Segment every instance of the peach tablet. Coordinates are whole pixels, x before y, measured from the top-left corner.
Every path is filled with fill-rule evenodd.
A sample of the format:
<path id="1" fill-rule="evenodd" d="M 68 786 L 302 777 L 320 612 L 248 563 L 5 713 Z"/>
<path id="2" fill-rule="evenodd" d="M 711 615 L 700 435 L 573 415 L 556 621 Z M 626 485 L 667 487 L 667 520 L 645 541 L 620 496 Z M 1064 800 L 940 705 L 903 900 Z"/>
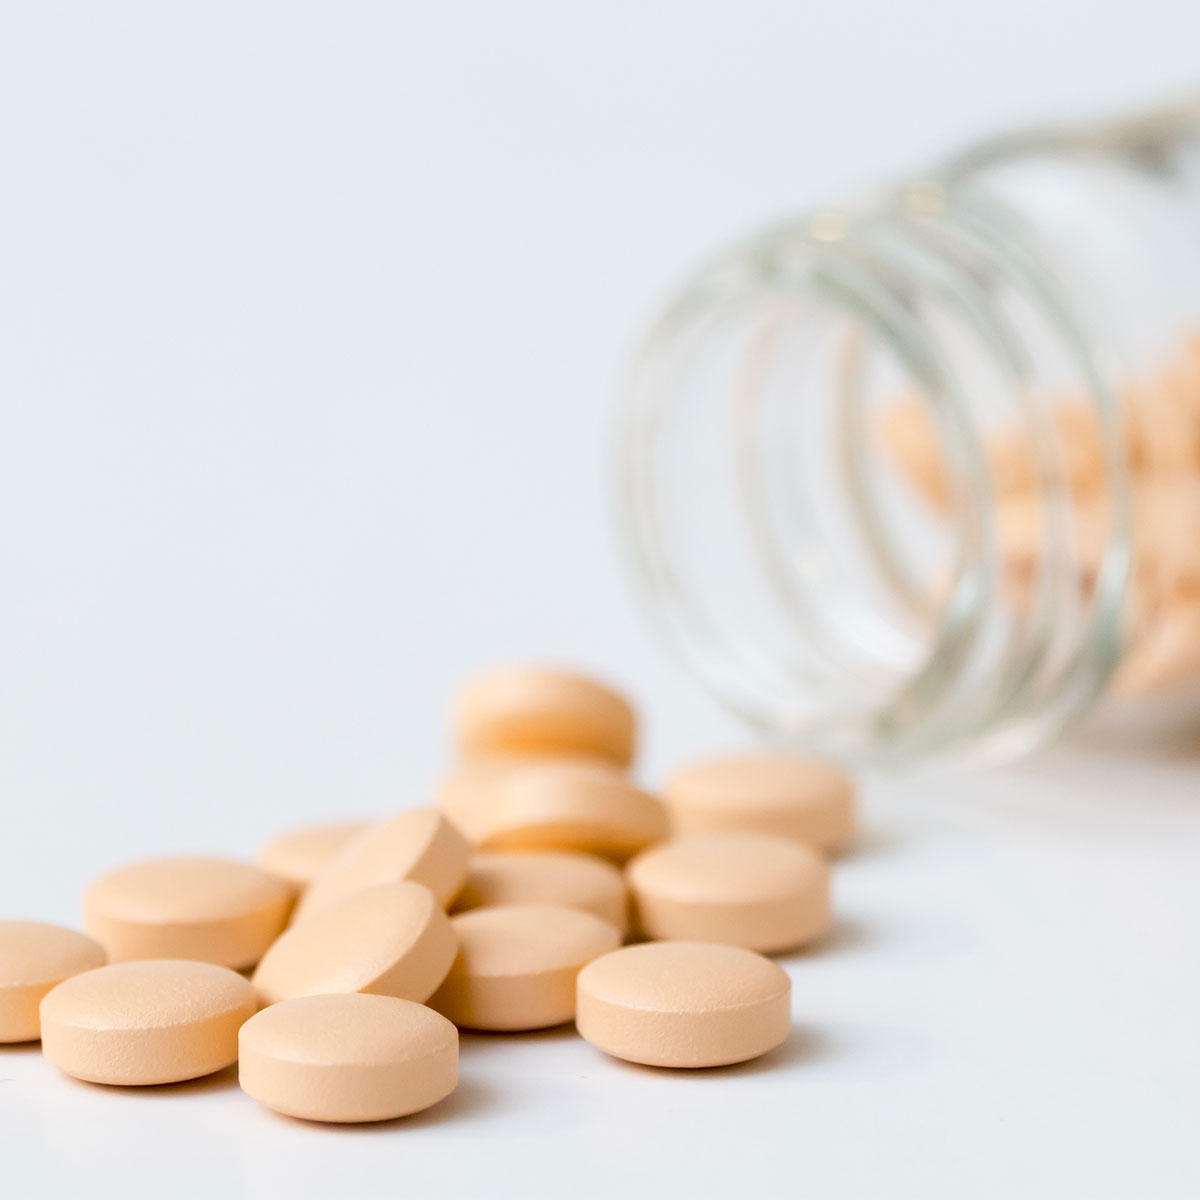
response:
<path id="1" fill-rule="evenodd" d="M 316 995 L 291 999 L 261 1011 L 243 1025 L 239 1039 L 239 1080 L 244 1091 L 268 1108 L 289 1116 L 323 1122 L 363 1122 L 389 1120 L 425 1109 L 449 1095 L 457 1085 L 458 1034 L 452 1023 L 423 1005 L 392 997 L 364 994 Z"/>
<path id="2" fill-rule="evenodd" d="M 769 834 L 725 833 L 684 836 L 655 846 L 636 857 L 628 866 L 627 881 L 634 900 L 637 927 L 650 938 L 695 940 L 725 943 L 770 953 L 810 944 L 828 930 L 830 922 L 830 868 L 814 849 Z"/>
<path id="3" fill-rule="evenodd" d="M 252 966 L 284 927 L 296 893 L 292 884 L 248 863 L 214 858 L 171 858 L 137 863 L 114 871 L 91 885 L 84 897 L 85 927 L 105 948 L 111 961 L 151 958 L 179 958 L 210 962 L 237 969 Z"/>
<path id="4" fill-rule="evenodd" d="M 308 885 L 352 839 L 364 831 L 370 823 L 363 821 L 351 821 L 341 823 L 304 827 L 282 835 L 265 846 L 259 854 L 259 863 L 264 869 L 302 888 Z"/>
<path id="5" fill-rule="evenodd" d="M 375 884 L 408 880 L 427 886 L 442 906 L 448 904 L 459 890 L 466 875 L 469 847 L 462 835 L 440 812 L 430 807 L 403 811 L 384 821 L 371 826 L 352 840 L 314 880 L 302 898 L 297 915 L 305 918 L 324 905 Z"/>
<path id="6" fill-rule="evenodd" d="M 52 990 L 41 1003 L 42 1048 L 46 1059 L 65 1073 L 90 1082 L 125 1085 L 152 1085 L 192 1079 L 219 1070 L 237 1060 L 237 1029 L 256 1011 L 251 984 L 236 972 L 210 963 L 179 960 L 145 960 L 104 966 L 69 979 Z"/>
<path id="7" fill-rule="evenodd" d="M 1114 693 L 1124 698 L 1167 691 L 1200 673 L 1200 601 L 1172 600 L 1162 605 L 1130 641 L 1124 658 L 1114 680 Z"/>
<path id="8" fill-rule="evenodd" d="M 297 996 L 352 992 L 368 992 L 424 1002 L 444 979 L 455 956 L 458 944 L 448 919 L 427 887 L 410 881 L 375 885 L 332 902 L 284 932 L 263 956 L 252 979 L 261 1004 L 271 1004 Z"/>
<path id="9" fill-rule="evenodd" d="M 509 776 L 515 767 L 501 760 L 488 759 L 463 763 L 441 781 L 436 788 L 436 805 L 472 845 L 477 845 L 498 785 Z"/>
<path id="10" fill-rule="evenodd" d="M 572 851 L 492 851 L 472 855 L 466 882 L 454 905 L 455 912 L 507 904 L 555 904 L 590 912 L 624 933 L 627 926 L 627 894 L 621 872 L 609 862 L 595 856 Z"/>
<path id="11" fill-rule="evenodd" d="M 884 409 L 880 416 L 878 431 L 880 443 L 911 487 L 936 511 L 945 512 L 949 509 L 951 497 L 942 457 L 941 437 L 928 407 L 919 396 L 910 396 L 898 400 Z"/>
<path id="12" fill-rule="evenodd" d="M 836 766 L 817 759 L 779 755 L 761 755 L 714 759 L 695 763 L 675 772 L 666 783 L 663 796 L 675 832 L 683 834 L 728 831 L 755 831 L 790 837 L 832 854 L 846 850 L 854 835 L 854 787 L 849 777 Z"/>
<path id="13" fill-rule="evenodd" d="M 664 941 L 624 947 L 593 961 L 578 974 L 577 1028 L 585 1039 L 610 1055 L 633 1062 L 660 1067 L 697 1068 L 720 1066 L 755 1058 L 783 1043 L 790 1029 L 790 980 L 782 969 L 757 953 L 737 947 L 685 941 Z"/>
<path id="14" fill-rule="evenodd" d="M 585 963 L 621 944 L 616 928 L 590 914 L 561 906 L 539 905 L 514 905 L 472 910 L 451 919 L 459 942 L 459 953 L 447 977 L 428 1003 L 457 1025 L 478 1030 L 515 1031 L 555 1026 L 571 1020 L 574 1014 L 576 974 Z"/>
<path id="15" fill-rule="evenodd" d="M 589 764 L 563 763 L 532 768 L 507 778 L 496 790 L 488 814 L 480 819 L 477 830 L 484 849 L 572 849 L 596 853 L 620 861 L 668 834 L 667 812 L 659 800 L 606 769 Z"/>
<path id="16" fill-rule="evenodd" d="M 100 945 L 84 934 L 56 925 L 32 921 L 0 920 L 0 1044 L 36 1040 L 40 1035 L 38 1009 L 41 1000 L 53 987 L 72 976 L 104 965 L 106 957 Z"/>
<path id="17" fill-rule="evenodd" d="M 593 756 L 557 754 L 514 754 L 505 756 L 477 757 L 461 763 L 439 783 L 436 795 L 436 805 L 455 825 L 471 844 L 477 845 L 486 832 L 499 787 L 519 774 L 534 768 L 565 764 L 582 764 L 604 769 L 617 778 L 625 778 L 623 770 L 612 763 Z"/>
<path id="18" fill-rule="evenodd" d="M 619 694 L 599 682 L 571 672 L 535 667 L 515 667 L 492 671 L 477 677 L 462 690 L 457 702 L 454 721 L 459 748 L 467 756 L 538 752 L 573 752 L 597 755 L 624 766 L 632 762 L 637 722 L 632 707 Z"/>

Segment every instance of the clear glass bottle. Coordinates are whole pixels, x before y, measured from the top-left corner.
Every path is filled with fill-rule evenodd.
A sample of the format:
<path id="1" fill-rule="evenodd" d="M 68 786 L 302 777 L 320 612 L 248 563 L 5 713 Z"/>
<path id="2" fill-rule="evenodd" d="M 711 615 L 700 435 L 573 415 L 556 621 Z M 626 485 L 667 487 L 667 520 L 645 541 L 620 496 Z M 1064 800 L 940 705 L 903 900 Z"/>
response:
<path id="1" fill-rule="evenodd" d="M 620 494 L 635 576 L 650 612 L 696 675 L 720 699 L 770 738 L 858 762 L 955 755 L 1011 756 L 1043 742 L 1098 705 L 1126 714 L 1169 704 L 1191 710 L 1200 692 L 1200 99 L 1132 119 L 998 138 L 860 202 L 788 219 L 717 256 L 680 290 L 651 328 L 635 365 L 619 431 Z"/>

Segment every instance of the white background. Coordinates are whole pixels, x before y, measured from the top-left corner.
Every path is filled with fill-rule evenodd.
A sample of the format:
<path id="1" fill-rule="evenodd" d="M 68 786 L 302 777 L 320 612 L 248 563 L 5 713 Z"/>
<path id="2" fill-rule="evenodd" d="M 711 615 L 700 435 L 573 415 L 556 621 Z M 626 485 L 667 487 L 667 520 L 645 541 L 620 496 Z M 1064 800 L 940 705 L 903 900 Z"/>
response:
<path id="1" fill-rule="evenodd" d="M 613 403 L 638 330 L 674 281 L 711 248 L 779 213 L 921 163 L 963 140 L 1029 119 L 1120 107 L 1196 85 L 1200 10 L 1186 0 L 1013 0 L 986 6 L 937 0 L 542 3 L 46 3 L 0 8 L 0 915 L 77 921 L 80 890 L 95 874 L 136 856 L 195 850 L 247 855 L 283 825 L 423 803 L 446 760 L 445 711 L 454 684 L 478 665 L 515 658 L 565 660 L 606 672 L 635 691 L 647 714 L 646 773 L 740 737 L 655 649 L 628 597 L 610 512 L 608 440 Z M 543 1195 L 754 1194 L 868 1198 L 1180 1198 L 1198 1195 L 1200 760 L 1120 758 L 1077 747 L 1006 772 L 871 783 L 867 846 L 838 873 L 844 924 L 824 952 L 792 960 L 798 1035 L 761 1065 L 680 1077 L 609 1063 L 568 1033 L 464 1041 L 462 1089 L 437 1110 L 375 1131 L 305 1127 L 261 1112 L 226 1075 L 182 1089 L 120 1092 L 69 1083 L 29 1049 L 0 1051 L 0 1194 L 7 1196 Z"/>

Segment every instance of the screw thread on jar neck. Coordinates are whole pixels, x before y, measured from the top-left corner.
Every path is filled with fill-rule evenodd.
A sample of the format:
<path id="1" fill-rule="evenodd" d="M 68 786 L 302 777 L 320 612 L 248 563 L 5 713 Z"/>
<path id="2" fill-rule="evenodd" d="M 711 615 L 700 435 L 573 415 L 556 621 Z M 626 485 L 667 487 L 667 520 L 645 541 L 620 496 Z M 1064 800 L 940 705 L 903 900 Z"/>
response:
<path id="1" fill-rule="evenodd" d="M 1012 213 L 957 185 L 933 181 L 905 187 L 862 210 L 835 210 L 785 225 L 734 249 L 700 274 L 663 313 L 647 339 L 633 373 L 621 431 L 623 509 L 636 578 L 651 614 L 705 687 L 773 739 L 861 762 L 953 754 L 1012 755 L 1052 735 L 1091 704 L 1115 667 L 1128 556 L 1128 506 L 1113 396 L 1035 239 Z M 1056 409 L 1065 398 L 1094 451 L 1082 480 Z"/>

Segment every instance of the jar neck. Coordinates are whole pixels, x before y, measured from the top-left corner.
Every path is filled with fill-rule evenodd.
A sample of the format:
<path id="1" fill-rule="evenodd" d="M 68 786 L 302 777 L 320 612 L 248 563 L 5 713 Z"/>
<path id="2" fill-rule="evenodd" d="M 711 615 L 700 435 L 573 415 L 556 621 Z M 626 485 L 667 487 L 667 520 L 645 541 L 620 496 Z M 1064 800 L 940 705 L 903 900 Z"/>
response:
<path id="1" fill-rule="evenodd" d="M 1144 169 L 1164 175 L 1185 174 L 1194 168 L 1192 161 L 1200 147 L 1200 94 L 1191 94 L 1132 115 L 1122 114 L 1114 118 L 1022 130 L 981 141 L 946 159 L 937 170 L 942 178 L 959 179 L 980 173 L 996 163 L 1033 154 L 1097 155 L 1134 161 Z"/>
<path id="2" fill-rule="evenodd" d="M 1054 735 L 1102 692 L 1116 664 L 1128 557 L 1128 500 L 1112 384 L 1077 319 L 1075 301 L 1018 213 L 976 191 L 967 172 L 903 186 L 861 208 L 830 210 L 778 227 L 723 256 L 695 279 L 658 319 L 637 361 L 620 428 L 623 512 L 637 580 L 650 613 L 700 681 L 717 697 L 770 738 L 854 761 L 889 761 L 943 754 L 1013 754 Z M 1055 414 L 1064 396 L 1089 439 L 1086 489 L 1077 475 L 1073 437 Z M 1022 504 L 1007 504 L 1019 476 Z"/>

